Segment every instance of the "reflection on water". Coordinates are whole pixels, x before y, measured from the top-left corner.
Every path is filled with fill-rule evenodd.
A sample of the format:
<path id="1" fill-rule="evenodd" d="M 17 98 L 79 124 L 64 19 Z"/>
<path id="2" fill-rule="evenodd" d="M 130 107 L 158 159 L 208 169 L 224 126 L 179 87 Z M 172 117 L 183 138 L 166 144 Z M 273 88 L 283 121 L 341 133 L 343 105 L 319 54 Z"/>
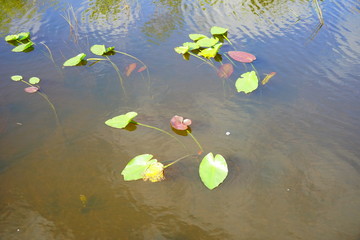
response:
<path id="1" fill-rule="evenodd" d="M 1 97 L 0 108 L 0 239 L 277 239 L 357 240 L 360 235 L 360 167 L 359 88 L 360 32 L 356 25 L 360 16 L 352 10 L 357 1 L 337 2 L 321 2 L 326 24 L 313 41 L 307 41 L 318 19 L 308 1 L 222 1 L 185 0 L 181 1 L 94 1 L 59 1 L 61 5 L 71 4 L 79 21 L 79 39 L 75 43 L 69 34 L 69 26 L 61 16 L 66 10 L 27 1 L 18 2 L 19 10 L 27 8 L 31 10 L 28 18 L 16 14 L 7 1 L 0 6 L 12 18 L 1 16 L 3 34 L 29 29 L 37 46 L 31 53 L 11 53 L 12 45 L 0 42 Z M 104 123 L 107 119 L 129 111 L 138 111 L 137 121 L 171 131 L 169 124 L 170 118 L 176 114 L 191 118 L 193 133 L 207 152 L 220 153 L 228 160 L 229 176 L 217 189 L 210 191 L 203 186 L 198 175 L 199 159 L 186 159 L 166 170 L 165 181 L 154 183 L 139 181 L 125 182 L 120 173 L 129 160 L 138 154 L 151 153 L 161 162 L 169 162 L 188 153 L 167 136 L 151 129 L 139 127 L 130 130 L 109 128 Z M 193 58 L 186 62 L 172 49 L 188 39 L 188 34 L 196 32 L 206 34 L 212 25 L 227 27 L 235 49 L 252 52 L 257 58 L 254 64 L 262 78 L 264 73 L 278 72 L 267 84 L 250 95 L 235 93 L 234 84 L 236 78 L 247 68 L 239 64 L 231 78 L 222 83 L 212 68 Z M 109 63 L 71 68 L 60 68 L 66 59 L 81 51 L 92 57 L 88 46 L 103 43 L 134 55 L 148 65 L 151 77 L 151 90 L 140 72 L 123 78 L 128 97 L 123 96 L 116 73 Z M 26 77 L 37 76 L 42 79 L 41 86 L 58 110 L 61 127 L 56 127 L 52 113 L 39 96 L 26 94 L 9 76 L 19 74 Z M 132 60 L 118 54 L 110 57 L 122 72 Z M 197 151 L 197 147 L 189 136 L 178 136 L 191 151 Z M 46 42 L 54 57 L 55 64 L 44 55 L 41 41 Z M 86 196 L 86 205 L 80 197 Z M 224 49 L 232 47 L 225 43 Z"/>

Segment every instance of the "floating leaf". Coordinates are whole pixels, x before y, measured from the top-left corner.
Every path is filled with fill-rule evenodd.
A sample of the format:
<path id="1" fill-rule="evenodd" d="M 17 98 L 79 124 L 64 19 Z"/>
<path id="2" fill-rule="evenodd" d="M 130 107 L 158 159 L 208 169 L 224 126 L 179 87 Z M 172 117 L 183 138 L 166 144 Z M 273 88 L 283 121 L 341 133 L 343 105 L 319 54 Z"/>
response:
<path id="1" fill-rule="evenodd" d="M 238 92 L 245 92 L 246 94 L 251 92 L 258 88 L 258 78 L 254 70 L 250 72 L 247 72 L 241 75 L 241 77 L 236 80 L 235 85 L 236 88 Z"/>
<path id="2" fill-rule="evenodd" d="M 130 64 L 127 66 L 126 66 L 125 70 L 125 74 L 128 78 L 130 76 L 132 72 L 136 69 L 137 65 L 136 63 L 132 63 Z"/>
<path id="3" fill-rule="evenodd" d="M 272 72 L 268 74 L 266 74 L 266 75 L 264 79 L 263 79 L 261 83 L 263 84 L 261 85 L 265 85 L 272 77 L 276 75 L 276 72 Z"/>
<path id="4" fill-rule="evenodd" d="M 214 35 L 221 35 L 225 34 L 228 30 L 228 29 L 220 27 L 215 26 L 211 28 L 211 34 Z"/>
<path id="5" fill-rule="evenodd" d="M 221 65 L 219 69 L 218 70 L 217 74 L 219 78 L 229 78 L 232 74 L 234 70 L 233 65 L 229 63 L 227 63 L 222 65 Z"/>
<path id="6" fill-rule="evenodd" d="M 139 155 L 134 158 L 130 160 L 121 173 L 124 177 L 124 181 L 129 181 L 141 179 L 143 178 L 145 170 L 152 164 L 158 161 L 156 159 L 152 159 L 153 155 L 149 154 L 141 154 L 143 155 Z"/>
<path id="7" fill-rule="evenodd" d="M 246 52 L 238 51 L 229 51 L 228 54 L 231 58 L 237 61 L 244 63 L 250 63 L 257 59 L 256 58 L 253 54 L 251 54 Z"/>
<path id="8" fill-rule="evenodd" d="M 215 57 L 219 50 L 222 45 L 222 43 L 219 43 L 217 44 L 213 47 L 207 48 L 202 50 L 197 54 L 204 57 L 207 58 Z"/>
<path id="9" fill-rule="evenodd" d="M 34 43 L 30 41 L 30 42 L 23 44 L 19 45 L 12 49 L 13 52 L 22 52 L 31 47 Z"/>
<path id="10" fill-rule="evenodd" d="M 129 112 L 123 115 L 120 115 L 106 121 L 105 124 L 111 127 L 118 128 L 125 128 L 132 120 L 134 118 L 138 115 L 136 112 Z"/>
<path id="11" fill-rule="evenodd" d="M 208 37 L 202 34 L 189 34 L 189 38 L 194 41 L 197 41 L 203 38 L 207 38 Z"/>
<path id="12" fill-rule="evenodd" d="M 11 75 L 11 80 L 16 81 L 20 81 L 24 78 L 20 75 L 13 75 L 12 77 Z"/>
<path id="13" fill-rule="evenodd" d="M 93 54 L 97 55 L 101 55 L 100 56 L 104 54 L 106 51 L 105 45 L 95 45 L 91 46 L 90 50 Z"/>
<path id="14" fill-rule="evenodd" d="M 189 47 L 187 46 L 178 46 L 180 47 L 175 47 L 174 50 L 179 54 L 184 54 L 188 52 L 189 51 Z"/>
<path id="15" fill-rule="evenodd" d="M 29 83 L 34 84 L 38 84 L 40 81 L 41 80 L 37 77 L 32 77 L 29 79 Z"/>
<path id="16" fill-rule="evenodd" d="M 40 89 L 38 87 L 32 86 L 30 87 L 28 87 L 24 89 L 25 92 L 30 93 L 35 93 Z"/>
<path id="17" fill-rule="evenodd" d="M 196 43 L 201 47 L 211 47 L 215 45 L 217 42 L 218 44 L 219 39 L 217 38 L 211 38 L 205 37 L 207 38 L 203 38 L 197 41 Z"/>
<path id="18" fill-rule="evenodd" d="M 178 130 L 184 130 L 188 129 L 188 126 L 190 126 L 192 122 L 190 119 L 185 119 L 181 116 L 175 115 L 175 117 L 174 115 L 170 121 L 171 126 L 175 129 Z"/>
<path id="19" fill-rule="evenodd" d="M 203 158 L 200 164 L 199 169 L 199 174 L 201 179 L 205 186 L 211 190 L 215 188 L 221 183 L 224 181 L 227 176 L 228 172 L 228 169 L 226 161 L 222 155 L 218 154 L 214 157 L 213 153 L 210 152 Z"/>
<path id="20" fill-rule="evenodd" d="M 145 66 L 140 67 L 137 71 L 137 72 L 141 72 L 147 69 L 147 67 Z"/>
<path id="21" fill-rule="evenodd" d="M 187 42 L 183 43 L 184 48 L 185 47 L 188 47 L 190 51 L 198 49 L 200 47 L 197 43 L 191 42 Z"/>
<path id="22" fill-rule="evenodd" d="M 157 182 L 161 181 L 165 179 L 164 174 L 164 166 L 162 163 L 155 161 L 157 162 L 152 162 L 148 167 L 143 173 L 143 180 L 145 181 L 149 180 L 152 182 Z"/>
<path id="23" fill-rule="evenodd" d="M 18 39 L 18 35 L 8 35 L 5 37 L 5 41 L 8 41 L 6 42 L 10 41 L 14 41 Z"/>
<path id="24" fill-rule="evenodd" d="M 28 39 L 30 36 L 30 32 L 22 32 L 18 34 L 17 33 L 17 38 L 18 36 L 17 40 L 22 41 Z"/>
<path id="25" fill-rule="evenodd" d="M 79 64 L 86 56 L 86 54 L 82 53 L 81 53 L 76 56 L 71 58 L 64 62 L 63 66 L 75 66 Z"/>

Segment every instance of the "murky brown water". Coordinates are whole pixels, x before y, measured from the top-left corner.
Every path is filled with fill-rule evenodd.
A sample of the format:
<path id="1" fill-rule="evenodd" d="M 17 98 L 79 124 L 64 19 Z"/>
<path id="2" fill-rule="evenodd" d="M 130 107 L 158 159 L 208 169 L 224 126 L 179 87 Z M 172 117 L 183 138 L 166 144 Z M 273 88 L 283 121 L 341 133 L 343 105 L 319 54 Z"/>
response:
<path id="1" fill-rule="evenodd" d="M 34 51 L 27 53 L 11 53 L 12 46 L 4 41 L 0 42 L 0 239 L 277 239 L 355 240 L 360 238 L 360 110 L 359 106 L 360 72 L 358 65 L 360 58 L 359 4 L 355 1 L 340 2 L 330 1 L 321 2 L 325 24 L 312 39 L 318 20 L 313 3 L 305 1 L 194 1 L 44 1 L 3 1 L 0 5 L 0 36 L 21 31 L 30 31 L 36 45 Z M 125 182 L 120 173 L 129 160 L 138 154 L 151 153 L 160 161 L 168 162 L 188 153 L 167 135 L 140 126 L 129 130 L 112 129 L 103 124 L 107 119 L 130 111 L 138 111 L 137 121 L 171 131 L 169 121 L 174 114 L 183 115 L 193 120 L 192 131 L 207 152 L 221 153 L 228 161 L 229 175 L 219 187 L 211 191 L 202 184 L 198 175 L 199 159 L 186 159 L 166 170 L 166 180 L 159 183 L 137 181 Z M 194 32 L 206 34 L 213 24 L 229 28 L 229 37 L 237 49 L 253 53 L 258 57 L 254 64 L 260 75 L 274 71 L 278 74 L 266 85 L 248 95 L 236 93 L 233 81 L 246 70 L 240 63 L 232 77 L 223 84 L 211 67 L 194 58 L 186 62 L 172 49 L 187 40 L 187 35 Z M 123 79 L 127 97 L 123 93 L 116 74 L 110 64 L 97 64 L 91 67 L 60 68 L 63 62 L 77 53 L 86 52 L 92 44 L 105 44 L 136 56 L 148 65 L 151 77 L 151 86 L 139 73 Z M 27 95 L 20 84 L 9 80 L 16 73 L 26 77 L 37 76 L 42 79 L 41 85 L 56 107 L 62 125 L 58 127 L 49 105 L 38 94 Z M 62 16 L 67 14 L 68 4 L 72 5 L 78 20 L 76 34 L 70 32 L 68 24 Z M 111 58 L 122 70 L 133 60 L 117 54 Z M 197 152 L 197 147 L 189 136 L 178 136 L 191 151 Z M 47 49 L 40 43 L 45 43 L 51 50 L 55 63 L 47 57 Z M 88 202 L 84 208 L 79 195 L 86 195 Z"/>

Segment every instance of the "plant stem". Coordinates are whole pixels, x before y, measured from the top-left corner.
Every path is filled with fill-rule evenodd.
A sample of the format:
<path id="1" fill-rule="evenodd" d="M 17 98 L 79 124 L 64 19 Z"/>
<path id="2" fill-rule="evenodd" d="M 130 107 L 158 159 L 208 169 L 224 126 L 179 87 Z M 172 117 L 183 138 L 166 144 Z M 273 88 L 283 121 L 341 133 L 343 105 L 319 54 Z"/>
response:
<path id="1" fill-rule="evenodd" d="M 189 54 L 201 60 L 212 67 L 212 69 L 213 67 L 215 71 L 219 71 L 218 70 L 213 63 L 206 60 L 190 52 L 188 52 Z"/>
<path id="2" fill-rule="evenodd" d="M 120 81 L 121 86 L 125 96 L 126 96 L 126 93 L 125 88 L 123 83 L 123 79 L 120 73 L 120 71 L 115 63 L 112 62 L 108 56 L 105 56 L 109 62 L 110 62 L 117 73 Z"/>
<path id="3" fill-rule="evenodd" d="M 192 138 L 196 143 L 200 149 L 201 153 L 199 155 L 203 152 L 203 149 L 201 145 L 198 141 L 189 130 L 186 130 L 187 132 Z"/>
<path id="4" fill-rule="evenodd" d="M 186 146 L 177 138 L 173 135 L 166 131 L 156 127 L 140 123 L 133 120 L 131 122 L 138 125 L 145 127 L 146 127 L 157 130 L 163 133 L 168 135 L 169 136 L 173 138 L 183 146 L 183 148 L 187 150 Z"/>
<path id="5" fill-rule="evenodd" d="M 222 36 L 231 44 L 229 45 L 233 45 L 231 41 L 225 36 L 225 34 Z"/>
<path id="6" fill-rule="evenodd" d="M 191 156 L 197 156 L 193 154 L 190 154 L 179 158 L 168 164 L 163 167 L 164 169 L 176 163 L 181 160 Z"/>

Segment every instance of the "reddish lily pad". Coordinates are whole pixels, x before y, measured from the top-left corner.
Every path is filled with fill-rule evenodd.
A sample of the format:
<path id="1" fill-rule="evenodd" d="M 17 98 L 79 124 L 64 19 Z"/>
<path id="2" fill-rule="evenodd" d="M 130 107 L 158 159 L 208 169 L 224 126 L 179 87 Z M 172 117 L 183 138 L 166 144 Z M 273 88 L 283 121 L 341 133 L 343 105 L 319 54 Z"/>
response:
<path id="1" fill-rule="evenodd" d="M 177 130 L 185 130 L 191 125 L 192 121 L 189 119 L 185 119 L 181 116 L 176 115 L 171 119 L 170 123 L 173 128 Z"/>
<path id="2" fill-rule="evenodd" d="M 221 66 L 218 70 L 217 74 L 219 78 L 229 78 L 232 74 L 234 70 L 233 65 L 229 63 L 225 64 L 221 65 Z"/>
<path id="3" fill-rule="evenodd" d="M 130 76 L 132 72 L 136 69 L 137 65 L 136 63 L 132 63 L 128 65 L 125 70 L 125 74 L 128 78 Z"/>
<path id="4" fill-rule="evenodd" d="M 37 87 L 30 86 L 32 87 L 28 87 L 24 89 L 25 92 L 30 93 L 35 93 L 40 89 Z"/>
<path id="5" fill-rule="evenodd" d="M 251 54 L 246 52 L 238 51 L 229 51 L 228 54 L 231 58 L 237 61 L 244 63 L 250 63 L 257 59 L 256 58 L 253 54 Z"/>

